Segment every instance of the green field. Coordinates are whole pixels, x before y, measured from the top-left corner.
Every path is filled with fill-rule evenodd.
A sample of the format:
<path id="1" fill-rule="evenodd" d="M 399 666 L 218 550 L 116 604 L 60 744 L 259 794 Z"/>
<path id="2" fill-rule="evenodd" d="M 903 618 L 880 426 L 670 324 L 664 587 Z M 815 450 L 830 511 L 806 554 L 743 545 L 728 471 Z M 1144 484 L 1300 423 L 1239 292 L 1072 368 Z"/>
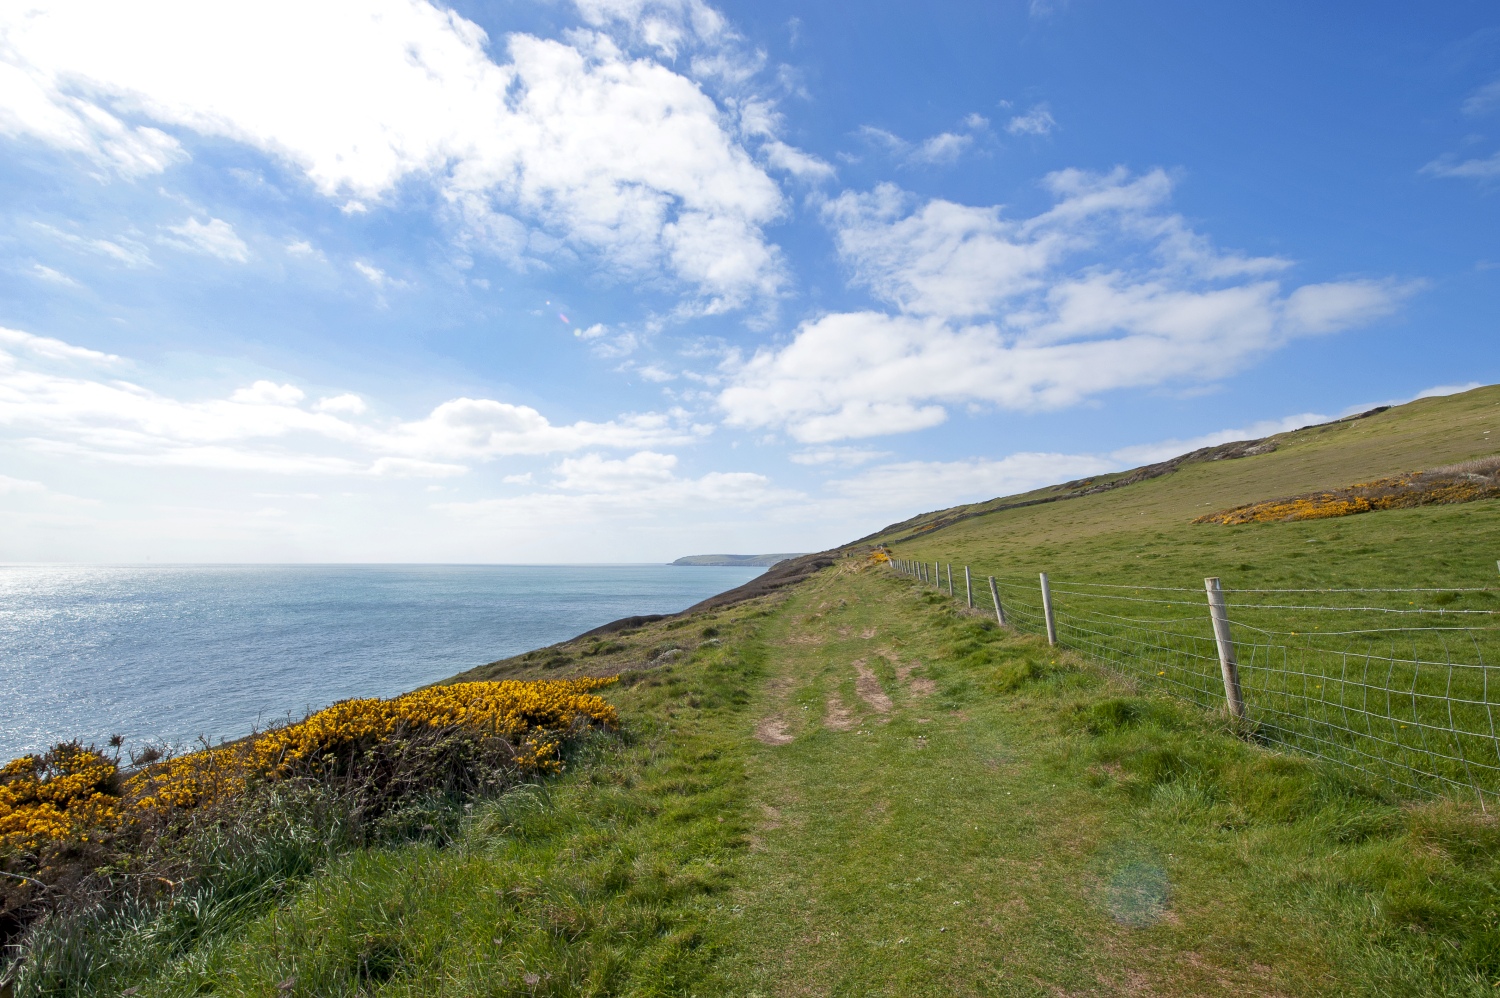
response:
<path id="1" fill-rule="evenodd" d="M 450 803 L 407 841 L 330 855 L 309 847 L 217 907 L 195 894 L 164 910 L 44 929 L 18 994 L 251 995 L 1493 995 L 1500 986 L 1500 825 L 1473 803 L 1415 792 L 1290 750 L 1154 683 L 1011 629 L 936 592 L 867 557 L 863 544 L 806 583 L 741 605 L 539 650 L 465 674 L 464 679 L 619 673 L 620 732 L 590 736 L 559 777 L 488 800 Z M 976 516 L 912 536 L 912 524 L 882 537 L 899 556 L 958 563 L 1011 579 L 1016 610 L 1036 571 L 1051 572 L 1060 590 L 1088 582 L 1181 588 L 1200 607 L 1203 576 L 1218 575 L 1232 588 L 1494 587 L 1500 516 L 1496 501 L 1241 527 L 1192 526 L 1201 512 L 1495 453 L 1483 431 L 1500 437 L 1500 389 L 1485 389 L 1282 437 L 1271 454 L 1199 464 L 1102 494 Z M 1484 608 L 1487 593 L 1443 606 Z"/>

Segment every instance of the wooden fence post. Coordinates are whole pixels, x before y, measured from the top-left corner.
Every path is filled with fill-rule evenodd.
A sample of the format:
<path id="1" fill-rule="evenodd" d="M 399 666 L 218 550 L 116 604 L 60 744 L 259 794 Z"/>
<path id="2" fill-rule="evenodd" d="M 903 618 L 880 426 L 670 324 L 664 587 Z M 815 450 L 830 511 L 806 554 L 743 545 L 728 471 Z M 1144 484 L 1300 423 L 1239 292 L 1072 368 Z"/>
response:
<path id="1" fill-rule="evenodd" d="M 1224 595 L 1219 577 L 1205 578 L 1205 584 L 1225 689 L 1227 706 L 1232 716 L 1241 719 L 1245 716 L 1236 655 L 1231 634 Z"/>
<path id="2" fill-rule="evenodd" d="M 994 604 L 998 622 L 1003 628 L 1006 624 L 1005 616 L 996 585 L 995 577 L 991 576 L 988 580 L 991 593 Z"/>
<path id="3" fill-rule="evenodd" d="M 954 587 L 951 561 L 947 566 L 946 571 L 947 577 L 948 591 L 951 599 L 954 595 Z"/>
<path id="4" fill-rule="evenodd" d="M 969 609 L 973 609 L 974 605 L 972 590 L 972 582 L 971 578 L 970 567 L 966 565 L 964 568 L 964 573 L 966 588 L 966 595 L 967 605 Z"/>
<path id="5" fill-rule="evenodd" d="M 1041 572 L 1040 581 L 1046 628 L 1049 645 L 1057 646 L 1057 637 L 1055 619 L 1048 576 L 1046 572 Z"/>

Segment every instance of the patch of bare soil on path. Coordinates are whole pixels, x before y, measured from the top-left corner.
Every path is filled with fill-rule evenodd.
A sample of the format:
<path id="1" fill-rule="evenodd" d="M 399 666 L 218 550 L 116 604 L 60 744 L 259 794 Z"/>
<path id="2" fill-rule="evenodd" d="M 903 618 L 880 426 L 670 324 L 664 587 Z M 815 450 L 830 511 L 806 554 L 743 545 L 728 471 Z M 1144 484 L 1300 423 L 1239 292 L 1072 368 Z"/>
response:
<path id="1" fill-rule="evenodd" d="M 827 704 L 827 709 L 824 721 L 825 726 L 833 730 L 848 731 L 855 727 L 857 719 L 852 711 L 846 707 L 837 693 L 828 695 Z"/>
<path id="2" fill-rule="evenodd" d="M 856 659 L 852 664 L 857 673 L 856 690 L 858 694 L 872 709 L 882 714 L 890 713 L 892 702 L 881 686 L 879 680 L 863 659 Z"/>
<path id="3" fill-rule="evenodd" d="M 912 678 L 912 672 L 916 669 L 921 667 L 923 663 L 914 660 L 905 664 L 896 664 L 896 671 L 898 680 L 906 685 L 912 694 L 919 696 L 925 696 L 934 692 L 936 688 L 935 684 L 932 680 L 920 677 Z M 893 656 L 889 656 L 893 662 L 897 660 Z"/>
<path id="4" fill-rule="evenodd" d="M 861 632 L 861 638 L 868 640 L 874 638 L 877 633 L 876 627 L 872 626 L 867 628 Z"/>
<path id="5" fill-rule="evenodd" d="M 782 717 L 772 716 L 762 720 L 756 725 L 755 738 L 765 744 L 776 745 L 788 744 L 794 740 L 788 729 L 787 723 Z"/>

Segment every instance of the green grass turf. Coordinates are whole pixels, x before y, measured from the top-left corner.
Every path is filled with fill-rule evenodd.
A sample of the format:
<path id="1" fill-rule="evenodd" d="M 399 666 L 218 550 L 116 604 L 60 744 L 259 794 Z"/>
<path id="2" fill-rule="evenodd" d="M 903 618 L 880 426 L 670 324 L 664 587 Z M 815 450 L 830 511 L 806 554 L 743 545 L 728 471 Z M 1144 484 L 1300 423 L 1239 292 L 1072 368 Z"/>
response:
<path id="1" fill-rule="evenodd" d="M 963 611 L 946 597 L 850 558 L 787 594 L 491 664 L 466 679 L 620 672 L 621 733 L 592 738 L 562 777 L 473 806 L 450 834 L 342 855 L 290 877 L 256 902 L 119 921 L 73 948 L 94 962 L 73 984 L 21 994 L 254 995 L 1481 995 L 1500 987 L 1500 831 L 1493 819 L 1457 803 L 1403 800 L 1340 769 L 1241 740 L 1219 718 Z M 1311 523 L 1192 527 L 1198 512 L 1494 453 L 1483 430 L 1496 426 L 1500 390 L 1488 389 L 1284 438 L 1274 454 L 1200 465 L 1103 495 L 979 517 L 895 545 L 900 555 L 972 564 L 988 572 L 1197 587 L 1211 573 L 1233 586 L 1490 585 L 1500 535 L 1494 503 L 1385 512 Z"/>
<path id="2" fill-rule="evenodd" d="M 883 569 L 855 571 L 851 560 L 782 597 L 718 615 L 719 641 L 610 692 L 625 719 L 622 735 L 595 738 L 560 779 L 476 806 L 452 841 L 366 850 L 336 860 L 273 906 L 228 925 L 146 975 L 111 980 L 142 995 L 1049 995 L 1054 994 L 1489 995 L 1500 978 L 1500 829 L 1471 810 L 1446 804 L 1405 804 L 1319 765 L 1241 742 L 1211 716 L 1149 693 L 992 624 Z"/>

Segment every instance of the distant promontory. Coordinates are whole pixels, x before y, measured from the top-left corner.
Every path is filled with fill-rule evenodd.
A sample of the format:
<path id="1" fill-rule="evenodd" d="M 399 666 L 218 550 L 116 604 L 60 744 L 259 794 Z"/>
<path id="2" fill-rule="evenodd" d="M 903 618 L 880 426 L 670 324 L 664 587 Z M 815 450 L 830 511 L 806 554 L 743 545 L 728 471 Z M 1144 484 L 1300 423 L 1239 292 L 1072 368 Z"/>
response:
<path id="1" fill-rule="evenodd" d="M 679 566 L 761 567 L 771 567 L 783 561 L 799 557 L 802 553 L 780 553 L 776 554 L 742 555 L 734 554 L 710 554 L 681 557 L 670 564 Z"/>

